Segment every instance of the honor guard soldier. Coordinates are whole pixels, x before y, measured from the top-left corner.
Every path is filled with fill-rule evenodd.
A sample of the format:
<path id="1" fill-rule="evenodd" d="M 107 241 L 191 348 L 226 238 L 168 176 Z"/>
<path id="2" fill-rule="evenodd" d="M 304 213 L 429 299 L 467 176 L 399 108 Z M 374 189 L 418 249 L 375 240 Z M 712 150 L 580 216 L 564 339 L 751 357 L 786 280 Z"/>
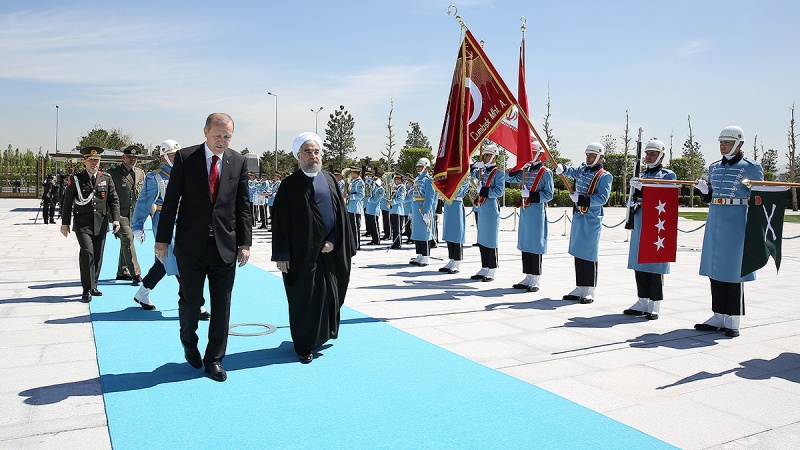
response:
<path id="1" fill-rule="evenodd" d="M 388 177 L 389 173 L 377 176 L 381 181 L 385 180 L 384 193 L 384 201 L 380 201 L 380 211 L 382 227 L 381 240 L 387 240 L 391 239 L 390 209 L 386 200 L 389 200 L 393 182 Z"/>
<path id="2" fill-rule="evenodd" d="M 627 315 L 644 316 L 651 321 L 659 318 L 661 300 L 663 300 L 663 276 L 670 272 L 670 263 L 653 263 L 639 264 L 638 259 L 642 222 L 641 204 L 642 200 L 642 181 L 632 180 L 630 185 L 635 189 L 631 200 L 634 213 L 634 227 L 630 239 L 628 269 L 634 270 L 637 289 L 638 301 L 632 306 L 622 312 Z M 663 168 L 662 164 L 665 153 L 665 145 L 661 140 L 653 139 L 646 143 L 644 161 L 647 167 L 639 176 L 639 180 L 654 179 L 675 180 L 676 176 L 673 171 Z"/>
<path id="3" fill-rule="evenodd" d="M 521 252 L 522 268 L 526 278 L 511 287 L 534 292 L 539 290 L 543 254 L 547 253 L 548 231 L 548 224 L 546 212 L 546 203 L 553 199 L 553 172 L 543 165 L 544 150 L 538 141 L 532 141 L 533 158 L 522 167 L 520 171 L 509 172 L 507 181 L 521 183 L 521 198 L 518 205 L 519 211 L 518 248 Z"/>
<path id="4" fill-rule="evenodd" d="M 44 224 L 55 224 L 55 206 L 57 202 L 58 192 L 58 188 L 55 183 L 55 177 L 53 174 L 49 174 L 45 182 L 42 183 L 43 189 L 42 197 L 43 221 Z"/>
<path id="5" fill-rule="evenodd" d="M 414 181 L 413 187 L 410 194 L 412 198 L 411 205 L 411 238 L 415 243 L 416 257 L 410 261 L 411 265 L 423 267 L 428 265 L 430 250 L 430 242 L 433 237 L 432 228 L 432 216 L 437 196 L 434 190 L 431 177 L 428 172 L 430 160 L 424 157 L 418 160 L 416 167 L 418 174 Z"/>
<path id="6" fill-rule="evenodd" d="M 93 296 L 103 295 L 97 288 L 97 282 L 102 266 L 103 252 L 109 221 L 113 224 L 113 233 L 119 232 L 119 201 L 111 176 L 98 170 L 103 148 L 93 146 L 82 149 L 85 170 L 73 175 L 66 189 L 63 204 L 61 232 L 67 238 L 71 225 L 80 246 L 79 261 L 82 287 L 83 291 L 81 301 L 87 303 L 91 301 Z"/>
<path id="7" fill-rule="evenodd" d="M 368 187 L 369 194 L 365 199 L 365 213 L 366 227 L 371 239 L 370 245 L 380 245 L 379 226 L 380 205 L 383 201 L 385 194 L 385 189 L 382 184 L 384 182 L 379 178 L 374 178 L 372 171 L 365 171 L 365 182 Z"/>
<path id="8" fill-rule="evenodd" d="M 138 145 L 132 145 L 125 148 L 122 153 L 122 164 L 116 165 L 108 171 L 113 180 L 120 205 L 120 228 L 117 234 L 120 240 L 120 246 L 119 259 L 116 277 L 117 280 L 132 280 L 134 285 L 139 285 L 142 280 L 140 267 L 136 255 L 131 225 L 131 217 L 139 195 L 143 186 L 145 175 L 144 171 L 136 167 L 138 156 L 144 152 Z"/>
<path id="9" fill-rule="evenodd" d="M 477 206 L 478 218 L 478 227 L 477 240 L 480 251 L 482 268 L 470 279 L 488 282 L 494 280 L 495 271 L 498 266 L 498 243 L 500 220 L 500 207 L 497 199 L 504 196 L 505 188 L 505 173 L 496 166 L 496 159 L 499 153 L 499 148 L 493 144 L 483 145 L 481 161 L 474 164 L 471 176 L 479 182 L 479 191 L 478 196 L 472 203 Z"/>
<path id="10" fill-rule="evenodd" d="M 407 195 L 407 190 L 401 173 L 395 173 L 393 179 L 393 186 L 389 197 L 386 202 L 390 215 L 391 244 L 389 249 L 401 249 L 402 239 L 402 227 L 405 223 L 405 213 L 404 208 Z"/>
<path id="11" fill-rule="evenodd" d="M 161 210 L 173 163 L 175 154 L 181 147 L 177 141 L 169 139 L 160 144 L 159 151 L 162 165 L 159 169 L 146 174 L 144 184 L 137 200 L 131 220 L 131 226 L 133 233 L 134 239 L 140 243 L 144 243 L 146 236 L 144 230 L 144 224 L 154 207 L 151 220 L 151 228 L 155 237 L 161 214 Z M 178 277 L 179 273 L 177 263 L 173 253 L 174 243 L 174 238 L 168 247 L 168 258 L 165 258 L 163 264 L 157 257 L 147 273 L 143 278 L 142 285 L 134 295 L 134 299 L 144 310 L 153 310 L 157 307 L 151 302 L 150 293 L 165 275 Z M 200 320 L 210 320 L 210 313 L 201 305 L 200 310 Z M 183 296 L 179 288 L 179 297 Z"/>
<path id="12" fill-rule="evenodd" d="M 713 316 L 703 323 L 694 325 L 695 329 L 702 331 L 723 331 L 727 337 L 739 337 L 740 317 L 745 314 L 743 282 L 755 280 L 755 272 L 742 276 L 741 272 L 748 205 L 751 190 L 740 181 L 746 179 L 763 181 L 763 170 L 760 164 L 745 159 L 742 150 L 745 139 L 743 131 L 739 126 L 728 126 L 719 134 L 719 145 L 722 159 L 711 164 L 708 171 L 709 181 L 699 180 L 695 186 L 702 194 L 703 201 L 710 204 L 704 235 L 699 274 L 710 278 Z"/>
<path id="13" fill-rule="evenodd" d="M 575 191 L 569 196 L 573 202 L 573 216 L 568 251 L 575 258 L 576 288 L 569 294 L 564 296 L 563 300 L 577 300 L 584 304 L 593 303 L 597 281 L 597 275 L 599 244 L 602 229 L 603 207 L 609 199 L 613 176 L 602 168 L 604 148 L 600 143 L 594 142 L 588 145 L 585 151 L 587 161 L 576 168 L 572 167 L 565 168 L 562 163 L 557 166 L 556 173 L 575 179 Z"/>
<path id="14" fill-rule="evenodd" d="M 447 244 L 449 262 L 438 271 L 450 274 L 459 273 L 460 265 L 463 259 L 463 246 L 466 242 L 465 233 L 465 213 L 463 203 L 463 198 L 467 193 L 469 186 L 469 177 L 465 177 L 456 192 L 451 202 L 445 202 L 443 209 L 443 233 L 442 238 Z"/>
<path id="15" fill-rule="evenodd" d="M 412 193 L 416 176 L 411 173 L 406 173 L 405 177 L 404 177 L 406 189 L 406 196 L 404 202 L 405 225 L 403 229 L 402 235 L 408 238 L 405 243 L 410 244 L 412 243 L 411 237 L 412 225 L 412 207 L 413 197 Z"/>
<path id="16" fill-rule="evenodd" d="M 256 174 L 251 171 L 248 175 L 249 178 L 248 181 L 249 199 L 251 203 L 252 207 L 252 218 L 253 216 L 252 225 L 255 226 L 256 224 L 256 220 L 257 216 L 256 211 L 257 211 L 255 197 L 259 191 L 258 186 L 259 182 L 256 179 Z"/>
<path id="17" fill-rule="evenodd" d="M 266 195 L 270 188 L 270 183 L 267 174 L 263 173 L 257 186 L 258 190 L 257 194 L 258 208 L 258 214 L 254 216 L 254 223 L 260 216 L 261 224 L 258 229 L 267 229 L 267 224 L 269 219 L 266 199 Z"/>
<path id="18" fill-rule="evenodd" d="M 267 201 L 267 205 L 269 212 L 269 217 L 271 218 L 274 210 L 274 206 L 275 196 L 276 196 L 283 177 L 282 173 L 279 171 L 275 171 L 273 175 L 273 179 L 269 186 L 266 190 Z"/>
<path id="19" fill-rule="evenodd" d="M 344 196 L 347 198 L 347 210 L 354 236 L 357 238 L 357 250 L 361 250 L 360 242 L 361 238 L 361 233 L 360 229 L 361 221 L 361 214 L 363 210 L 363 201 L 365 197 L 365 185 L 363 180 L 360 175 L 362 170 L 356 166 L 351 166 L 350 171 L 350 188 L 349 193 Z"/>
<path id="20" fill-rule="evenodd" d="M 341 193 L 345 193 L 345 181 L 342 175 L 342 171 L 337 169 L 332 171 L 333 174 L 338 186 Z"/>

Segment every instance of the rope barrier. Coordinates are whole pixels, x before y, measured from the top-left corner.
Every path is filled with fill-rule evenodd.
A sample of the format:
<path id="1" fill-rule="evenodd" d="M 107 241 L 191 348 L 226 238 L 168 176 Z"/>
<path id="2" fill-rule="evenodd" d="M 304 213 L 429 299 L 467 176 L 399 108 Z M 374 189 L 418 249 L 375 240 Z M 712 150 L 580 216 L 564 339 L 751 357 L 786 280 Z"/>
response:
<path id="1" fill-rule="evenodd" d="M 615 225 L 611 226 L 609 226 L 605 224 L 601 223 L 603 227 L 610 228 L 615 228 L 625 223 L 626 219 L 624 217 L 623 220 L 619 223 Z"/>
<path id="2" fill-rule="evenodd" d="M 554 224 L 560 221 L 566 217 L 565 213 L 564 215 L 563 213 L 562 216 L 557 219 L 553 221 L 548 221 L 550 220 L 546 221 L 551 224 Z"/>
<path id="3" fill-rule="evenodd" d="M 516 208 L 512 213 L 505 217 L 501 217 L 501 220 L 504 220 L 513 216 L 516 214 Z"/>
<path id="4" fill-rule="evenodd" d="M 679 231 L 683 233 L 689 233 L 697 231 L 703 228 L 706 224 L 704 222 L 703 224 L 696 228 L 692 230 L 687 231 L 681 230 L 679 227 L 678 230 Z"/>

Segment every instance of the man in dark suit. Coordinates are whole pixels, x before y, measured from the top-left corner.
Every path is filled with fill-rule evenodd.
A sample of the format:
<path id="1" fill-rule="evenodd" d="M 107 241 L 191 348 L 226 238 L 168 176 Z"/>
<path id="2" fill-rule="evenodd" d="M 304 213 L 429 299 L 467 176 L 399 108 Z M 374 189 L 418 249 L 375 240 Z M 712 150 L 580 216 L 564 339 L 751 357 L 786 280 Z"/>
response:
<path id="1" fill-rule="evenodd" d="M 80 248 L 79 259 L 81 282 L 83 290 L 81 301 L 87 303 L 91 301 L 93 296 L 101 296 L 102 292 L 97 289 L 97 283 L 102 264 L 104 246 L 110 217 L 116 234 L 119 230 L 119 202 L 111 176 L 99 171 L 102 147 L 86 147 L 80 151 L 84 156 L 85 169 L 71 177 L 64 194 L 61 233 L 66 237 L 70 233 L 70 224 L 75 232 Z"/>
<path id="2" fill-rule="evenodd" d="M 161 211 L 155 246 L 156 256 L 163 262 L 175 228 L 174 256 L 177 260 L 183 297 L 179 301 L 180 336 L 187 362 L 199 370 L 205 363 L 205 370 L 215 381 L 226 381 L 227 375 L 221 364 L 226 349 L 230 317 L 230 304 L 237 260 L 240 267 L 248 262 L 252 240 L 252 211 L 249 197 L 247 164 L 244 156 L 228 147 L 234 128 L 234 122 L 228 114 L 214 113 L 208 116 L 204 129 L 206 143 L 179 150 L 175 158 Z M 209 326 L 208 343 L 202 360 L 199 352 L 197 331 L 200 308 L 204 303 L 203 292 L 206 277 L 208 280 L 212 314 Z"/>

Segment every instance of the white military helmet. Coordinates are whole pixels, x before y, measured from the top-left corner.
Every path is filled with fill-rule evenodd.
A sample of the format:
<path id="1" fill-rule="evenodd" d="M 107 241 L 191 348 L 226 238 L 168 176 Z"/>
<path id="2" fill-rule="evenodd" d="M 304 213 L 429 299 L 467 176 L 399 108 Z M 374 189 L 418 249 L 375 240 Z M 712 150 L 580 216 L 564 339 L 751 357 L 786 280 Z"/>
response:
<path id="1" fill-rule="evenodd" d="M 651 168 L 658 166 L 662 161 L 664 157 L 665 153 L 665 144 L 661 141 L 657 139 L 652 139 L 648 141 L 645 147 L 645 151 L 657 151 L 661 154 L 657 158 L 653 163 L 648 163 L 646 167 Z"/>
<path id="2" fill-rule="evenodd" d="M 585 154 L 595 154 L 601 157 L 604 155 L 605 149 L 603 145 L 597 142 L 593 142 L 588 144 L 585 151 Z M 593 167 L 600 162 L 601 158 L 596 157 L 593 163 L 588 167 Z"/>
<path id="3" fill-rule="evenodd" d="M 532 162 L 535 163 L 541 161 L 541 157 L 544 152 L 544 150 L 540 142 L 539 141 L 534 139 L 531 143 L 532 145 Z"/>
<path id="4" fill-rule="evenodd" d="M 162 142 L 160 146 L 160 156 L 164 157 L 169 154 L 174 153 L 181 149 L 180 145 L 176 140 L 169 139 Z M 166 158 L 166 163 L 172 168 L 172 164 L 169 158 Z"/>
<path id="5" fill-rule="evenodd" d="M 483 146 L 481 153 L 482 155 L 486 154 L 490 154 L 496 157 L 499 153 L 499 148 L 494 144 L 488 144 Z"/>
<path id="6" fill-rule="evenodd" d="M 424 157 L 423 157 L 419 159 L 416 165 L 417 166 L 423 166 L 426 168 L 430 167 L 430 161 L 428 158 Z"/>
<path id="7" fill-rule="evenodd" d="M 745 138 L 743 130 L 738 126 L 727 126 L 721 131 L 718 139 L 720 142 L 725 141 L 734 141 L 731 151 L 724 156 L 730 157 L 734 154 L 739 144 L 744 142 Z"/>

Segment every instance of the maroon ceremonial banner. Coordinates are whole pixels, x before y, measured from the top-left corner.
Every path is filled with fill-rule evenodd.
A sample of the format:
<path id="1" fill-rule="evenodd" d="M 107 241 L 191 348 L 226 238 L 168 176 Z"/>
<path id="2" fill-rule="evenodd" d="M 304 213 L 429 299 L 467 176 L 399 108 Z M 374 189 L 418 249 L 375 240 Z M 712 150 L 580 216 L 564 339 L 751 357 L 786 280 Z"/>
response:
<path id="1" fill-rule="evenodd" d="M 678 186 L 650 186 L 646 185 L 646 180 L 642 180 L 645 184 L 643 188 L 642 216 L 639 246 L 638 260 L 639 264 L 672 262 L 676 261 L 677 239 Z"/>
<path id="2" fill-rule="evenodd" d="M 435 188 L 447 201 L 451 201 L 461 183 L 469 174 L 470 158 L 479 148 L 483 140 L 493 132 L 502 119 L 516 102 L 513 96 L 470 31 L 467 30 L 459 51 L 454 72 L 448 103 L 433 174 Z"/>

